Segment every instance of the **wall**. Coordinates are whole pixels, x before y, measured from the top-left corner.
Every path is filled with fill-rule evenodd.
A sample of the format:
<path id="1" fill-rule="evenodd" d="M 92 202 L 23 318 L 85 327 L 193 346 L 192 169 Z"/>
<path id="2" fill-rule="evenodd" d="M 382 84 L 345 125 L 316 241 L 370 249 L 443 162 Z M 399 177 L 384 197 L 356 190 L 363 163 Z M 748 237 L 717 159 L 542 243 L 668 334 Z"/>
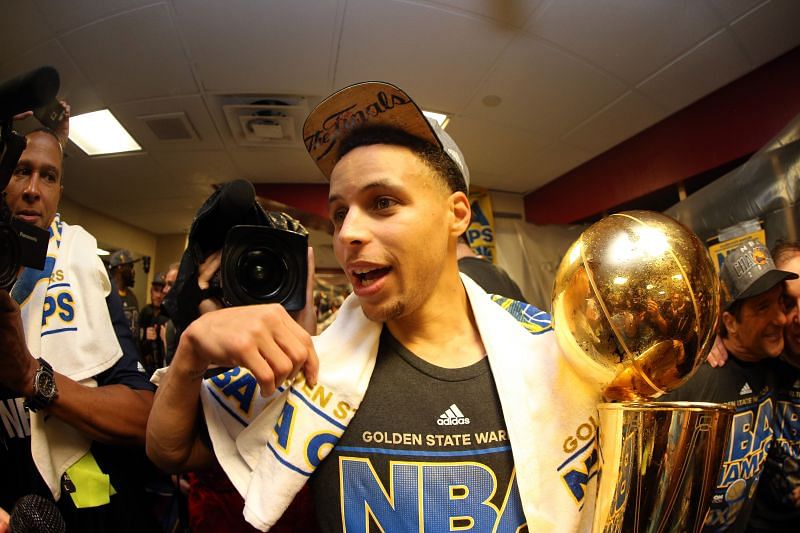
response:
<path id="1" fill-rule="evenodd" d="M 166 272 L 170 264 L 174 262 L 179 262 L 186 247 L 188 234 L 172 234 L 170 235 L 159 235 L 157 241 L 156 253 L 153 263 L 153 270 L 156 272 Z"/>
<path id="2" fill-rule="evenodd" d="M 800 85 L 800 48 L 797 48 L 718 90 L 533 192 L 525 196 L 526 221 L 537 224 L 562 224 L 580 220 L 703 172 L 758 150 L 774 136 L 800 112 L 798 89 Z"/>
<path id="3" fill-rule="evenodd" d="M 151 256 L 151 266 L 149 274 L 144 273 L 141 262 L 135 263 L 135 283 L 133 289 L 141 307 L 149 302 L 149 287 L 155 272 L 166 269 L 170 262 L 180 259 L 185 243 L 185 235 L 166 235 L 160 236 L 116 220 L 77 203 L 66 196 L 62 196 L 59 210 L 65 222 L 83 227 L 97 239 L 99 247 L 129 249 L 136 257 Z"/>

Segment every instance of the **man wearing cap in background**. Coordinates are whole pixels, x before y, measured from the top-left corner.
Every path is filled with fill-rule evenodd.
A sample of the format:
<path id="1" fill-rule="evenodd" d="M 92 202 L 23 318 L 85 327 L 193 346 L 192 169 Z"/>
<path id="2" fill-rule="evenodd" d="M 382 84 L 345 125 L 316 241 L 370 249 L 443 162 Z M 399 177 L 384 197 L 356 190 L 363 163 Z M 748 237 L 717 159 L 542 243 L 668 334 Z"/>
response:
<path id="1" fill-rule="evenodd" d="M 722 312 L 720 322 L 720 337 L 729 356 L 727 364 L 716 369 L 705 362 L 688 382 L 662 399 L 669 401 L 696 401 L 728 404 L 735 407 L 736 413 L 723 463 L 704 527 L 704 531 L 744 531 L 752 510 L 755 492 L 773 437 L 773 416 L 776 360 L 784 348 L 784 331 L 787 321 L 784 309 L 784 280 L 798 278 L 797 274 L 777 269 L 768 250 L 763 244 L 752 240 L 742 244 L 728 254 L 721 268 Z"/>
<path id="2" fill-rule="evenodd" d="M 66 115 L 58 131 L 38 130 L 26 135 L 27 144 L 4 192 L 10 211 L 16 218 L 50 232 L 45 270 L 21 269 L 10 293 L 0 289 L 0 440 L 0 469 L 4 478 L 0 485 L 0 506 L 10 510 L 18 499 L 31 493 L 56 499 L 69 531 L 94 532 L 121 531 L 152 531 L 153 520 L 145 506 L 140 466 L 145 460 L 142 448 L 146 420 L 153 400 L 153 387 L 139 370 L 138 351 L 123 314 L 120 300 L 97 253 L 97 241 L 81 227 L 65 224 L 57 211 L 63 189 L 63 144 L 67 141 L 69 109 L 65 104 Z"/>
<path id="3" fill-rule="evenodd" d="M 135 338 L 138 338 L 139 332 L 138 319 L 139 321 L 139 312 L 138 299 L 131 289 L 135 283 L 135 274 L 134 265 L 135 261 L 130 251 L 122 249 L 115 252 L 110 256 L 109 267 L 112 279 L 116 287 L 123 304 L 123 311 L 129 323 L 131 331 Z"/>
<path id="4" fill-rule="evenodd" d="M 754 507 L 747 529 L 752 533 L 793 531 L 800 522 L 800 279 L 790 279 L 785 282 L 785 307 L 787 319 L 784 335 L 784 351 L 777 364 L 777 373 L 774 415 L 774 437 L 768 453 L 767 462 L 757 488 Z M 772 253 L 777 267 L 800 275 L 800 242 L 782 242 L 773 248 Z"/>
<path id="5" fill-rule="evenodd" d="M 307 150 L 330 182 L 329 209 L 334 228 L 334 250 L 354 289 L 330 327 L 313 339 L 278 305 L 231 308 L 204 314 L 187 328 L 160 386 L 148 428 L 148 453 L 163 469 L 182 470 L 209 462 L 209 441 L 202 438 L 198 416 L 205 420 L 214 454 L 246 501 L 244 516 L 262 531 L 272 526 L 309 478 L 322 531 L 445 531 L 457 528 L 479 531 L 517 531 L 526 524 L 533 531 L 589 531 L 596 487 L 597 456 L 591 419 L 601 395 L 562 356 L 546 315 L 531 306 L 508 300 L 493 301 L 477 284 L 457 271 L 456 241 L 470 223 L 469 172 L 455 142 L 435 124 L 429 123 L 406 92 L 382 81 L 349 86 L 324 100 L 307 118 L 303 132 Z M 207 380 L 202 379 L 210 363 L 237 367 Z M 568 445 L 581 424 L 589 428 L 581 445 Z"/>
<path id="6" fill-rule="evenodd" d="M 166 282 L 166 276 L 164 272 L 157 272 L 153 279 L 150 290 L 150 303 L 143 307 L 138 315 L 139 329 L 138 337 L 140 345 L 141 360 L 149 376 L 158 368 L 165 366 L 165 348 L 161 336 L 161 328 L 170 320 L 162 311 L 162 302 L 165 295 L 164 290 Z"/>

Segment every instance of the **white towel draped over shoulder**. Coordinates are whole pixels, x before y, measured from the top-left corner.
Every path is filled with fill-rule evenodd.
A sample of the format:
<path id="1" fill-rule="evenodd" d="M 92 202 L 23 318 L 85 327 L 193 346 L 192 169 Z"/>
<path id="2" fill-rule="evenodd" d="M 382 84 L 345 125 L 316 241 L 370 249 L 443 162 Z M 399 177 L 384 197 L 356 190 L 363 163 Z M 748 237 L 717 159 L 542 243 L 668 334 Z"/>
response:
<path id="1" fill-rule="evenodd" d="M 23 325 L 29 350 L 34 357 L 41 357 L 48 361 L 56 371 L 84 385 L 97 386 L 93 377 L 112 366 L 123 354 L 114 331 L 105 299 L 112 287 L 106 271 L 97 254 L 97 241 L 80 226 L 70 226 L 60 221 L 57 214 L 52 224 L 45 271 L 24 269 L 11 292 L 12 296 L 19 298 Z M 91 441 L 83 434 L 60 419 L 41 412 L 31 412 L 31 445 L 33 459 L 40 473 L 56 499 L 60 498 L 60 481 L 62 474 L 88 451 Z"/>
<path id="2" fill-rule="evenodd" d="M 332 325 L 313 341 L 321 362 L 318 384 L 312 389 L 300 378 L 266 399 L 260 397 L 255 379 L 247 371 L 237 368 L 205 381 L 201 394 L 205 417 L 217 459 L 245 499 L 245 519 L 264 532 L 277 521 L 317 466 L 337 442 L 363 398 L 375 364 L 382 325 L 368 320 L 364 315 L 355 296 L 348 297 Z M 590 531 L 594 504 L 597 463 L 596 438 L 596 406 L 601 400 L 600 391 L 567 362 L 557 345 L 547 314 L 532 306 L 496 297 L 494 301 L 468 277 L 461 275 L 486 350 L 499 395 L 512 448 L 523 509 L 531 531 Z"/>

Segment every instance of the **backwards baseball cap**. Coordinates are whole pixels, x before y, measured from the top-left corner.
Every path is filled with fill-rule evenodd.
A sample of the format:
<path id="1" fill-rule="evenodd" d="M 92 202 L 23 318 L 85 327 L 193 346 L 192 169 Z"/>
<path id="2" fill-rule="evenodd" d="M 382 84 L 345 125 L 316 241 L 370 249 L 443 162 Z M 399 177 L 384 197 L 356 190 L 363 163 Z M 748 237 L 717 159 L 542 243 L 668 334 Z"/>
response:
<path id="1" fill-rule="evenodd" d="M 321 102 L 308 116 L 303 127 L 303 137 L 307 151 L 328 180 L 339 158 L 338 144 L 354 131 L 367 126 L 382 126 L 393 127 L 442 149 L 459 168 L 468 190 L 469 186 L 469 171 L 462 153 L 454 141 L 439 125 L 436 121 L 427 119 L 413 100 L 401 89 L 387 82 L 369 81 L 348 86 L 336 92 Z"/>
<path id="2" fill-rule="evenodd" d="M 742 300 L 756 296 L 768 291 L 786 279 L 795 279 L 799 276 L 791 272 L 776 269 L 774 262 L 766 246 L 755 240 L 749 240 L 735 248 L 727 254 L 720 272 L 723 308 L 728 309 L 735 301 Z"/>
<path id="3" fill-rule="evenodd" d="M 153 286 L 162 286 L 166 285 L 166 281 L 165 274 L 164 272 L 159 272 L 154 275 L 154 277 L 152 283 Z"/>
<path id="4" fill-rule="evenodd" d="M 111 256 L 109 262 L 110 267 L 114 268 L 124 264 L 128 264 L 134 262 L 133 256 L 129 250 L 122 249 L 114 252 Z"/>

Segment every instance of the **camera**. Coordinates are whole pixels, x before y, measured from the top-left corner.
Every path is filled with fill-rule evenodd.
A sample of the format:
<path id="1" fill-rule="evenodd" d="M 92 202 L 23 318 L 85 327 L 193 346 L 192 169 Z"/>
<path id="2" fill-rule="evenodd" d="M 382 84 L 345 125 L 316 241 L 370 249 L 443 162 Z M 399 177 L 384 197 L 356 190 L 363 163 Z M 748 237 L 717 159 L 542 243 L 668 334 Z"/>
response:
<path id="1" fill-rule="evenodd" d="M 221 268 L 210 281 L 209 293 L 219 296 L 225 306 L 236 306 L 269 303 L 280 303 L 289 311 L 299 310 L 304 307 L 308 268 L 307 263 L 308 234 L 301 224 L 284 213 L 265 211 L 257 201 L 254 187 L 248 180 L 238 179 L 223 184 L 208 198 L 198 211 L 190 229 L 187 250 L 181 265 L 176 285 L 164 301 L 167 308 L 174 307 L 176 312 L 188 319 L 194 316 L 195 299 L 201 295 L 193 295 L 193 289 L 196 285 L 197 269 L 215 251 L 222 249 Z"/>
<path id="2" fill-rule="evenodd" d="M 0 165 L 0 190 L 4 191 L 10 180 L 27 143 L 26 139 L 11 129 L 14 115 L 30 110 L 52 105 L 60 84 L 58 73 L 53 67 L 42 67 L 0 84 Z M 40 270 L 44 270 L 49 240 L 49 231 L 21 221 L 14 218 L 3 194 L 0 204 L 0 288 L 8 289 L 12 286 L 21 267 L 28 267 Z"/>
<path id="3" fill-rule="evenodd" d="M 231 227 L 226 236 L 221 260 L 220 277 L 224 305 L 232 306 L 268 303 L 279 303 L 290 311 L 300 310 L 305 306 L 307 273 L 308 275 L 307 256 L 308 237 L 297 232 L 265 226 L 239 225 Z"/>

